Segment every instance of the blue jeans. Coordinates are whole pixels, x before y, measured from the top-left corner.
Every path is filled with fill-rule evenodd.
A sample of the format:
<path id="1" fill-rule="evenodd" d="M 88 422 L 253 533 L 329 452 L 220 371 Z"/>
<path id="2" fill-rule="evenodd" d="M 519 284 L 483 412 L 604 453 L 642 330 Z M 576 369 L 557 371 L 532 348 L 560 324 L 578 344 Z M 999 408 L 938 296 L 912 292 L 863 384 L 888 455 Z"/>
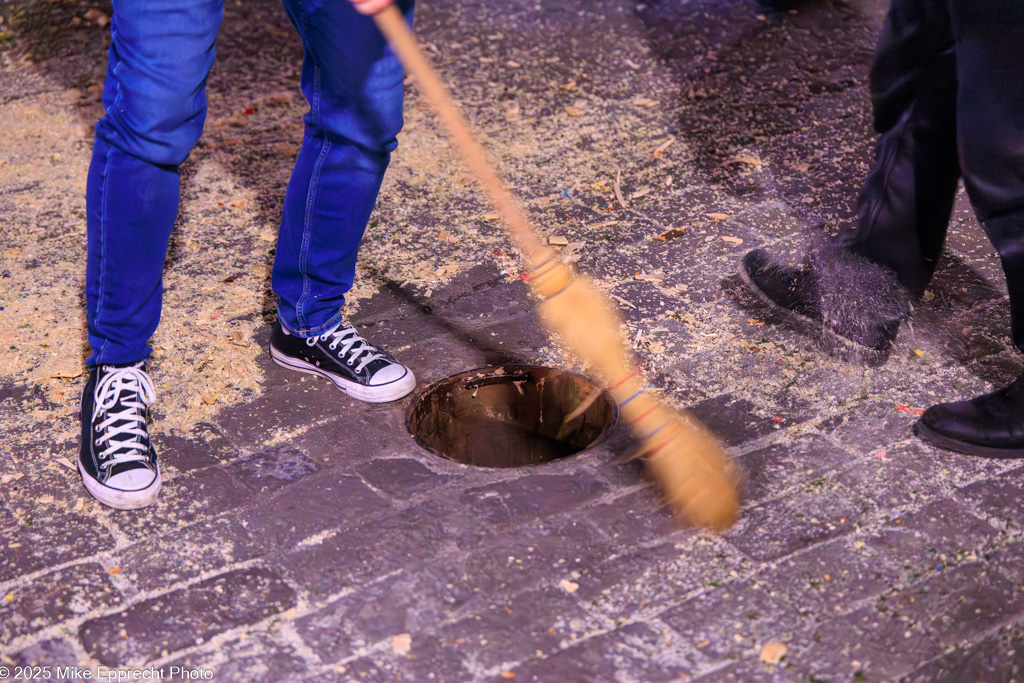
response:
<path id="1" fill-rule="evenodd" d="M 223 0 L 114 0 L 109 61 L 103 96 L 105 115 L 96 125 L 96 137 L 87 185 L 88 244 L 86 294 L 90 365 L 134 362 L 149 356 L 147 342 L 158 326 L 161 310 L 163 265 L 179 202 L 179 168 L 199 138 L 206 116 L 205 82 L 215 57 L 215 40 L 223 15 Z M 315 336 L 338 321 L 346 292 L 352 287 L 357 251 L 402 123 L 403 69 L 370 19 L 357 13 L 347 0 L 284 0 L 284 5 L 304 44 L 301 87 L 310 105 L 302 145 L 287 189 L 272 278 L 282 324 L 303 337 Z M 411 20 L 412 0 L 399 3 Z"/>

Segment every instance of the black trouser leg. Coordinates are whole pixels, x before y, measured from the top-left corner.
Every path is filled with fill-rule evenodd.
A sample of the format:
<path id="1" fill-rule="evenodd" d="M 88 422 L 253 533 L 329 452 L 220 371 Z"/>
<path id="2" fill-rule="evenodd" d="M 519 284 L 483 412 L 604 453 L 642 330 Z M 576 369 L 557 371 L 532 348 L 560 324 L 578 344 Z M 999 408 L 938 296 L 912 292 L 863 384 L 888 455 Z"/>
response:
<path id="1" fill-rule="evenodd" d="M 938 0 L 893 0 L 878 46 L 871 74 L 871 82 L 876 128 L 882 135 L 876 147 L 876 163 L 863 186 L 859 201 L 859 217 L 857 229 L 838 235 L 836 244 L 895 271 L 911 293 L 920 297 L 929 282 L 943 244 L 960 174 L 957 156 L 956 128 L 957 76 L 952 34 L 945 3 Z"/>
<path id="2" fill-rule="evenodd" d="M 1014 345 L 1024 352 L 1024 2 L 1005 0 L 952 0 L 951 9 L 957 54 L 957 68 L 960 87 L 957 108 L 959 145 L 965 184 L 978 217 L 1001 258 L 1008 285 Z"/>

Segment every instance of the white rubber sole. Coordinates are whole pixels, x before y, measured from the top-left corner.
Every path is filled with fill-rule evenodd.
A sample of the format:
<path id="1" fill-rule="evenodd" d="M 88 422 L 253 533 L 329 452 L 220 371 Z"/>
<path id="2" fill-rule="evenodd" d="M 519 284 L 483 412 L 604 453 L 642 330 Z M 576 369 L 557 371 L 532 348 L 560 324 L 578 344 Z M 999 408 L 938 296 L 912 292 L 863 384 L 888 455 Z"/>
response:
<path id="1" fill-rule="evenodd" d="M 109 507 L 120 510 L 132 510 L 147 507 L 156 501 L 161 485 L 159 466 L 157 468 L 157 475 L 153 482 L 145 488 L 135 491 L 122 491 L 105 486 L 86 475 L 79 461 L 78 468 L 85 488 L 96 500 Z"/>
<path id="2" fill-rule="evenodd" d="M 357 400 L 373 403 L 382 403 L 394 401 L 405 397 L 415 389 L 416 381 L 414 374 L 407 368 L 404 376 L 389 383 L 377 386 L 366 386 L 344 379 L 306 362 L 286 355 L 270 345 L 271 358 L 277 365 L 300 372 L 321 376 L 331 381 L 338 388 Z"/>

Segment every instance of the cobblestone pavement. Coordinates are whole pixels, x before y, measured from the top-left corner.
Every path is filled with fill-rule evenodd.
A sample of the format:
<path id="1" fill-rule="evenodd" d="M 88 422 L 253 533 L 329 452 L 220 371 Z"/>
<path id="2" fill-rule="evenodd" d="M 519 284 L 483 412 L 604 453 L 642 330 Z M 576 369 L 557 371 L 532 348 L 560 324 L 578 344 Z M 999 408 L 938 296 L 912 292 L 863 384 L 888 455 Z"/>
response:
<path id="1" fill-rule="evenodd" d="M 439 681 L 749 681 L 1014 680 L 1024 660 L 1024 581 L 1019 463 L 976 460 L 933 449 L 909 433 L 916 413 L 933 402 L 970 396 L 1016 377 L 1021 362 L 1010 350 L 1005 289 L 997 261 L 963 200 L 937 278 L 886 366 L 870 370 L 824 357 L 811 343 L 749 307 L 730 276 L 740 255 L 755 245 L 797 255 L 803 241 L 847 224 L 872 144 L 865 76 L 881 7 L 817 3 L 770 15 L 741 0 L 423 2 L 416 16 L 421 37 L 539 226 L 569 242 L 563 253 L 614 297 L 653 384 L 706 421 L 749 475 L 740 523 L 722 536 L 683 528 L 672 522 L 635 461 L 623 427 L 583 455 L 528 469 L 477 469 L 436 457 L 414 444 L 403 425 L 409 399 L 390 405 L 355 405 L 323 382 L 281 371 L 264 354 L 273 307 L 266 285 L 276 219 L 304 108 L 293 85 L 300 53 L 284 14 L 272 1 L 228 2 L 206 136 L 184 170 L 182 216 L 168 262 L 168 304 L 153 371 L 163 397 L 153 424 L 168 479 L 158 504 L 142 512 L 114 513 L 87 500 L 74 470 L 79 359 L 84 357 L 79 292 L 84 242 L 82 189 L 104 60 L 106 6 L 38 0 L 16 12 L 0 75 L 0 341 L 0 483 L 0 651 L 4 665 L 210 669 L 216 680 Z M 410 90 L 408 125 L 364 247 L 352 320 L 411 365 L 424 385 L 474 367 L 517 360 L 566 366 L 541 330 L 509 245 Z M 229 366 L 248 376 L 211 390 L 215 369 Z M 52 366 L 54 354 L 70 358 L 71 368 Z M 623 203 L 612 192 L 620 172 Z M 63 328 L 71 346 L 54 346 Z"/>

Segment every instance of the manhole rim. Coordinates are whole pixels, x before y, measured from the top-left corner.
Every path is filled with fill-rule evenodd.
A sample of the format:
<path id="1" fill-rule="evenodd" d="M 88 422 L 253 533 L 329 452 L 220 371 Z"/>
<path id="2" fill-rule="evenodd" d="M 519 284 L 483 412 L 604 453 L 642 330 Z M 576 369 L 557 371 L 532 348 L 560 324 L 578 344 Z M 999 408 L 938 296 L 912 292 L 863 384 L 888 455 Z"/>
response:
<path id="1" fill-rule="evenodd" d="M 620 413 L 618 405 L 607 391 L 602 388 L 602 394 L 608 397 L 611 408 L 611 418 L 594 440 L 584 448 L 567 456 L 544 462 L 508 467 L 478 465 L 470 464 L 444 454 L 426 443 L 412 429 L 412 415 L 424 397 L 437 387 L 450 380 L 476 372 L 491 370 L 515 368 L 527 371 L 534 370 L 554 371 L 577 378 L 594 387 L 601 387 L 596 381 L 580 373 L 556 367 L 516 363 L 504 363 L 495 365 L 485 365 L 453 374 L 433 382 L 413 395 L 404 414 L 404 420 L 406 431 L 415 443 L 423 450 L 447 462 L 466 467 L 490 470 L 539 468 L 573 460 L 586 455 L 603 444 L 619 423 Z"/>

